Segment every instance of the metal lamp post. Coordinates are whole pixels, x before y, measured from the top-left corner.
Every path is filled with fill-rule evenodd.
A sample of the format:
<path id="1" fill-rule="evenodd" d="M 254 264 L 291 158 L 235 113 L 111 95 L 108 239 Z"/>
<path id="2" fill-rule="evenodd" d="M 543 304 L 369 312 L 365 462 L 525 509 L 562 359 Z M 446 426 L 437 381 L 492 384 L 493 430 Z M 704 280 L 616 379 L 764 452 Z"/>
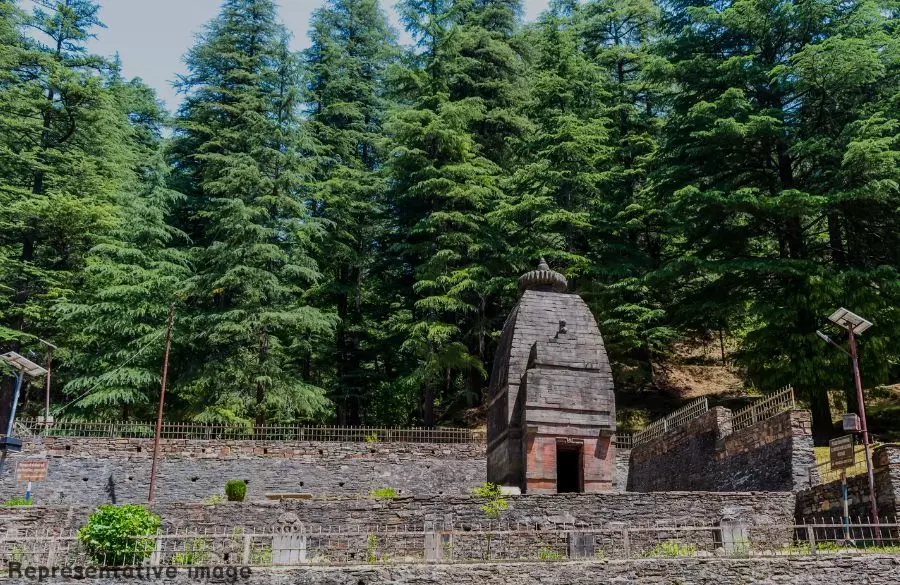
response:
<path id="1" fill-rule="evenodd" d="M 10 351 L 0 356 L 0 360 L 17 370 L 16 382 L 7 427 L 4 434 L 0 439 L 0 474 L 2 474 L 3 467 L 9 451 L 21 451 L 21 442 L 12 436 L 14 421 L 24 376 L 37 377 L 46 374 L 47 370 L 15 352 Z"/>
<path id="2" fill-rule="evenodd" d="M 855 337 L 871 327 L 872 323 L 844 308 L 840 308 L 829 316 L 829 320 L 847 331 L 849 336 L 850 351 L 848 352 L 835 343 L 826 335 L 820 331 L 816 332 L 821 338 L 842 350 L 851 357 L 853 376 L 856 389 L 860 421 L 860 431 L 863 437 L 864 449 L 868 478 L 871 508 L 873 523 L 877 526 L 879 522 L 872 462 L 871 458 L 870 445 L 862 386 L 860 377 L 858 356 Z"/>

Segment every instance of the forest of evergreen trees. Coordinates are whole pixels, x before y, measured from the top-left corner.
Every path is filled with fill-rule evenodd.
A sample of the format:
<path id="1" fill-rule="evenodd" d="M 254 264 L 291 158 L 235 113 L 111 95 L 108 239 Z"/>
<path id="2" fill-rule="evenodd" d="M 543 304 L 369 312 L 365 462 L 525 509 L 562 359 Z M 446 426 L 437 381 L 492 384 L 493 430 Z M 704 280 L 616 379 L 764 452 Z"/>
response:
<path id="1" fill-rule="evenodd" d="M 297 55 L 273 0 L 227 0 L 184 57 L 188 72 L 177 80 L 184 101 L 171 117 L 142 81 L 123 79 L 118 61 L 91 54 L 85 46 L 102 24 L 102 12 L 92 0 L 0 0 L 0 329 L 3 347 L 43 361 L 47 340 L 56 345 L 52 394 L 60 416 L 149 420 L 158 403 L 165 323 L 171 301 L 176 311 L 167 399 L 169 420 L 447 425 L 482 404 L 498 333 L 517 296 L 514 282 L 543 255 L 591 305 L 609 347 L 620 391 L 653 387 L 653 369 L 680 341 L 731 339 L 737 348 L 729 357 L 754 387 L 769 391 L 790 382 L 810 404 L 819 428 L 830 423 L 826 390 L 849 385 L 847 359 L 814 336 L 832 310 L 845 305 L 876 323 L 860 342 L 866 385 L 896 380 L 900 350 L 900 2 L 893 0 L 555 0 L 536 23 L 523 24 L 521 0 L 400 0 L 396 8 L 415 46 L 401 47 L 378 0 L 327 0 L 309 22 L 310 48 Z M 32 387 L 24 410 L 37 412 L 42 391 Z"/>

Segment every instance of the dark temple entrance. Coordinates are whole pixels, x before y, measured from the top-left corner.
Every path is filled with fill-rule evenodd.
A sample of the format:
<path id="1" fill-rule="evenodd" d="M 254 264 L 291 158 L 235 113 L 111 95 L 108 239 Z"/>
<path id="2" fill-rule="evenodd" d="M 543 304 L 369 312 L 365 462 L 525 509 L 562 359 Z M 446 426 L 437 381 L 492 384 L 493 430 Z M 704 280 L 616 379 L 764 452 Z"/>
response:
<path id="1" fill-rule="evenodd" d="M 581 447 L 574 448 L 557 446 L 557 493 L 583 492 L 582 479 L 582 466 Z"/>

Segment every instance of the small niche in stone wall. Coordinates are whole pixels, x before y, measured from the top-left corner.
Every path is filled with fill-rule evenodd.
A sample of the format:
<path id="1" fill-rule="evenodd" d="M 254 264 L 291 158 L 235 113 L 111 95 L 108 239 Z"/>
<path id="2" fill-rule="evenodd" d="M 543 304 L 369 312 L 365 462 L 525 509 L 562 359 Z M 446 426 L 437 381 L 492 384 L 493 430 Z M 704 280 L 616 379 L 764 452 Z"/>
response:
<path id="1" fill-rule="evenodd" d="M 299 481 L 299 486 L 302 487 L 304 486 L 304 482 L 302 480 L 300 483 Z"/>
<path id="2" fill-rule="evenodd" d="M 268 450 L 267 448 L 263 448 L 263 455 L 268 454 Z"/>
<path id="3" fill-rule="evenodd" d="M 141 446 L 137 446 L 136 448 L 136 452 L 140 453 L 141 451 L 142 453 L 142 448 Z"/>
<path id="4" fill-rule="evenodd" d="M 339 487 L 344 487 L 345 483 L 346 482 L 339 482 Z"/>
<path id="5" fill-rule="evenodd" d="M 66 445 L 65 448 L 66 451 L 70 451 L 71 449 L 71 445 Z"/>
<path id="6" fill-rule="evenodd" d="M 198 481 L 199 477 L 195 476 L 196 477 L 191 477 L 191 482 L 195 482 Z"/>
<path id="7" fill-rule="evenodd" d="M 132 476 L 130 476 L 126 479 L 128 479 L 128 481 L 133 481 L 134 477 Z"/>

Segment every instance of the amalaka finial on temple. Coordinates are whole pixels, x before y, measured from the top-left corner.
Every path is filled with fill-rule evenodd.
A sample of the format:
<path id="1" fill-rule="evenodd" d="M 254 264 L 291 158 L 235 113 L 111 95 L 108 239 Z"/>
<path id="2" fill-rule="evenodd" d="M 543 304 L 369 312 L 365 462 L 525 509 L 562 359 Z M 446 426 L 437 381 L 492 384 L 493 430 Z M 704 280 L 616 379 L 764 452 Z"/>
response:
<path id="1" fill-rule="evenodd" d="M 568 285 L 566 278 L 561 274 L 551 269 L 543 257 L 541 257 L 537 268 L 522 275 L 518 281 L 518 286 L 520 293 L 527 290 L 548 291 L 562 293 L 566 292 Z"/>

